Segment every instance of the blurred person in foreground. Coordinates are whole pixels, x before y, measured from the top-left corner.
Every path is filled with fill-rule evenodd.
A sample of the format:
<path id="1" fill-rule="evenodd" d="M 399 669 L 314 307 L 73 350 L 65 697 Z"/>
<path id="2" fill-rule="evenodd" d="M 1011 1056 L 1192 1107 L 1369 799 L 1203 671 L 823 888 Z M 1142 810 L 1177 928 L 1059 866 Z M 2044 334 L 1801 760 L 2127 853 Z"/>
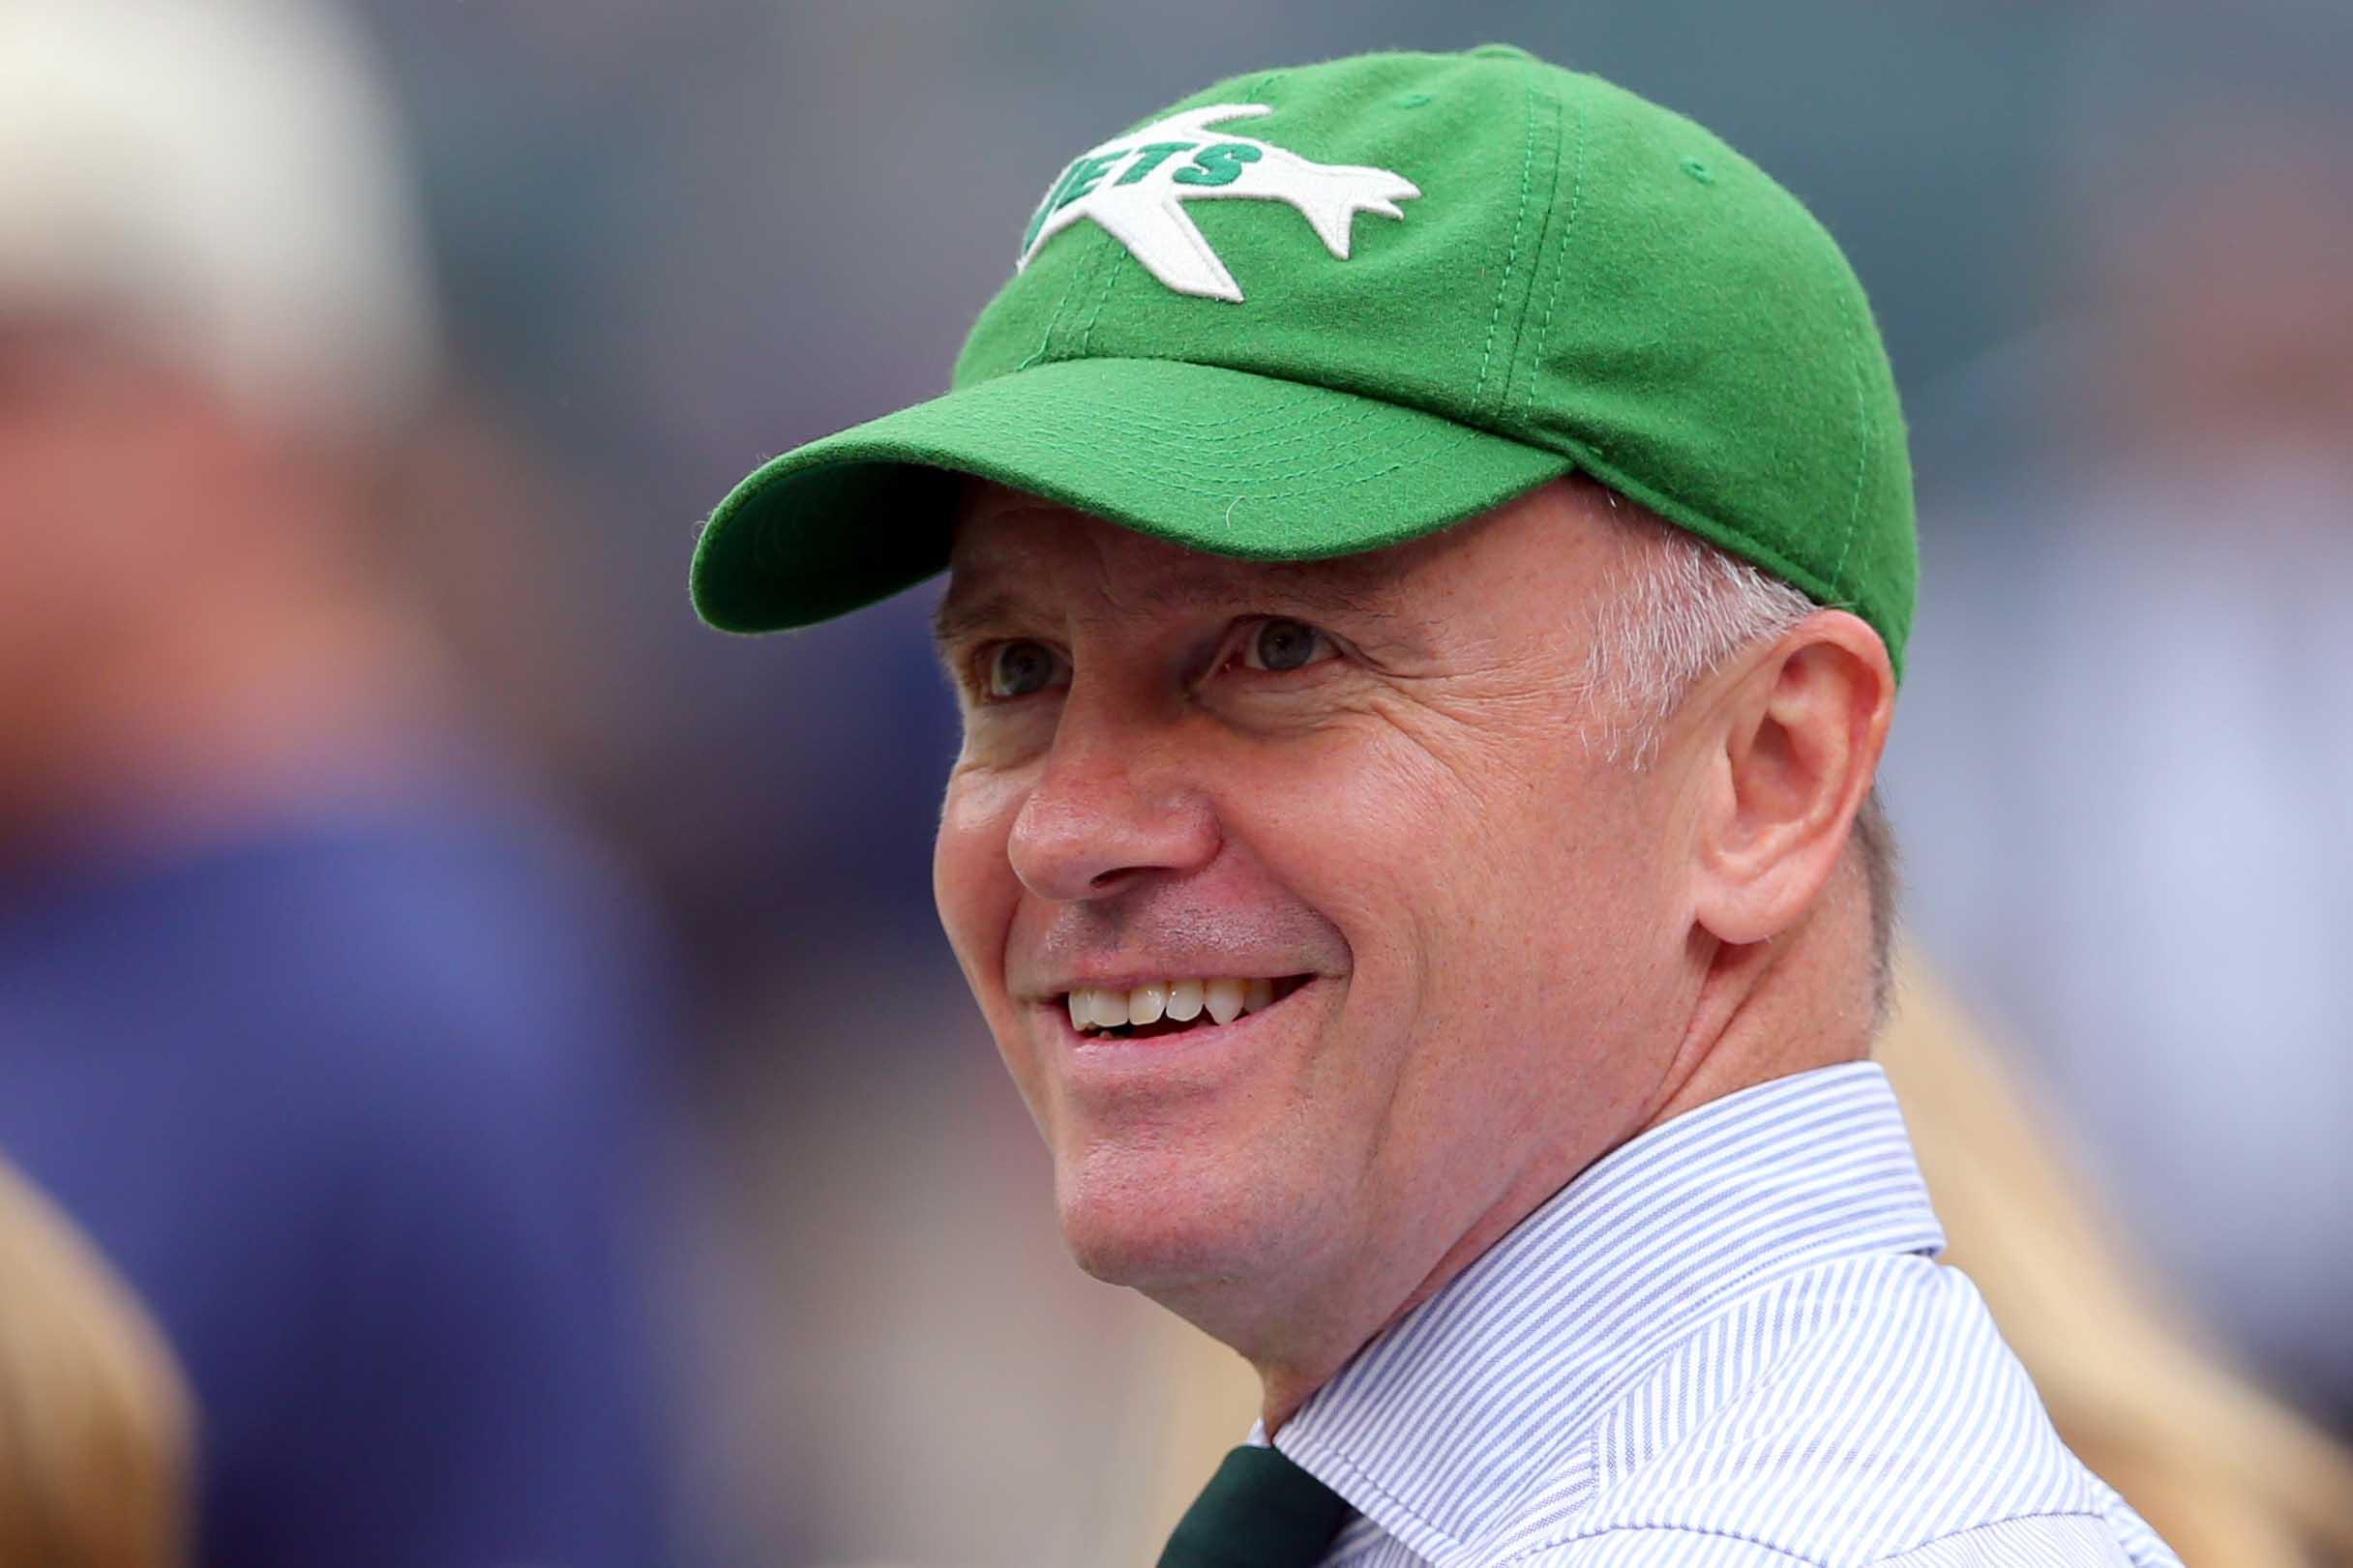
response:
<path id="1" fill-rule="evenodd" d="M 2060 361 L 1986 400 L 2049 410 L 2025 453 L 1942 506 L 1937 597 L 1921 627 L 1921 680 L 1889 772 L 1919 871 L 1918 930 L 1962 989 L 2029 1051 L 2084 1145 L 2087 1167 L 2162 1277 L 2274 1386 L 2341 1432 L 2353 1433 L 2353 1181 L 2344 1128 L 2353 1116 L 2353 1016 L 2346 1007 L 2345 958 L 2353 943 L 2353 180 L 2344 158 L 2349 120 L 2237 104 L 2132 143 L 2138 159 L 2102 176 L 2093 200 L 2095 306 Z"/>
<path id="2" fill-rule="evenodd" d="M 371 493 L 434 370 L 423 258 L 378 94 L 336 16 L 290 0 L 0 0 L 0 1144 L 54 1195 L 147 1298 L 188 1372 L 203 1421 L 198 1560 L 225 1568 L 449 1568 L 645 1563 L 658 1526 L 640 1214 L 649 1155 L 647 1048 L 662 1037 L 659 971 L 632 906 L 487 742 L 470 733 L 432 636 L 381 568 Z"/>
<path id="3" fill-rule="evenodd" d="M 1049 186 L 942 398 L 780 457 L 722 502 L 694 558 L 693 590 L 706 619 L 743 633 L 812 623 L 948 569 L 937 627 L 966 727 L 938 829 L 934 886 L 950 942 L 1052 1153 L 1063 1236 L 1090 1273 L 1135 1287 L 1245 1355 L 1261 1376 L 1260 1426 L 1187 1511 L 1164 1565 L 2176 1564 L 2172 1552 L 2069 1452 L 1967 1278 L 1934 1261 L 1944 1244 L 1884 1073 L 1867 1059 L 1889 976 L 1893 851 L 1871 793 L 1911 614 L 1915 554 L 1908 456 L 1891 375 L 1852 270 L 1796 200 L 1704 129 L 1607 84 L 1490 45 L 1460 55 L 1375 55 L 1232 79 L 1081 154 Z"/>
<path id="4" fill-rule="evenodd" d="M 54 1205 L 8 1166 L 0 1163 L 0 1568 L 181 1568 L 190 1560 L 194 1416 L 184 1381 L 158 1329 L 110 1266 Z"/>

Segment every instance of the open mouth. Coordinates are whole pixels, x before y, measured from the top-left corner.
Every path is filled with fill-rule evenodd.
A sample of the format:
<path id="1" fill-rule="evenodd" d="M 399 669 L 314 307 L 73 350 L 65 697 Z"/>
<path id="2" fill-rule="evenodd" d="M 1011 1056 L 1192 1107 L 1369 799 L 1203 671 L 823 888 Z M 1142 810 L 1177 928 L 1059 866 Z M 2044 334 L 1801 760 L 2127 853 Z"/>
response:
<path id="1" fill-rule="evenodd" d="M 1309 982 L 1313 976 L 1296 975 L 1275 979 L 1239 979 L 1228 977 L 1151 983 L 1125 991 L 1087 988 L 1075 990 L 1064 996 L 1073 1029 L 1086 1038 L 1130 1040 L 1155 1039 L 1224 1025 L 1248 1013 L 1266 1011 Z"/>

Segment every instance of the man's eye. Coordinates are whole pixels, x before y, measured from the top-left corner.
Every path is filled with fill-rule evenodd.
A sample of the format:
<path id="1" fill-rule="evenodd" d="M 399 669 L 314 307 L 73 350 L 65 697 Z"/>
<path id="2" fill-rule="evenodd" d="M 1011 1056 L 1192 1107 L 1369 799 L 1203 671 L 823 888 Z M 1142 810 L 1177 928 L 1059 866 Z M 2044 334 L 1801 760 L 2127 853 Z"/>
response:
<path id="1" fill-rule="evenodd" d="M 1245 668 L 1272 672 L 1295 670 L 1335 656 L 1337 652 L 1329 637 L 1313 627 L 1295 620 L 1272 618 L 1258 622 L 1245 631 L 1239 657 Z"/>
<path id="2" fill-rule="evenodd" d="M 1048 689 L 1065 680 L 1062 658 L 1047 645 L 1035 640 L 1020 639 L 999 643 L 986 655 L 984 663 L 984 686 L 986 694 L 993 700 L 1017 698 Z"/>

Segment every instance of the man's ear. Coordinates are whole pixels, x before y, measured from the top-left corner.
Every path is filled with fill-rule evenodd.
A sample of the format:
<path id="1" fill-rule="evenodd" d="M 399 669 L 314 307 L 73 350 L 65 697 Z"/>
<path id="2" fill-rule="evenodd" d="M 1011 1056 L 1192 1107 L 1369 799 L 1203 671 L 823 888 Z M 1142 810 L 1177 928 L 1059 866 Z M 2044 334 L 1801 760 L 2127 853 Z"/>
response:
<path id="1" fill-rule="evenodd" d="M 1870 789 L 1891 718 L 1895 683 L 1885 646 L 1870 626 L 1844 610 L 1813 612 L 1757 657 L 1725 688 L 1707 731 L 1704 782 L 1693 840 L 1694 917 L 1708 932 L 1729 945 L 1764 941 L 1791 928 L 1814 902 L 1836 866 L 1852 820 Z"/>

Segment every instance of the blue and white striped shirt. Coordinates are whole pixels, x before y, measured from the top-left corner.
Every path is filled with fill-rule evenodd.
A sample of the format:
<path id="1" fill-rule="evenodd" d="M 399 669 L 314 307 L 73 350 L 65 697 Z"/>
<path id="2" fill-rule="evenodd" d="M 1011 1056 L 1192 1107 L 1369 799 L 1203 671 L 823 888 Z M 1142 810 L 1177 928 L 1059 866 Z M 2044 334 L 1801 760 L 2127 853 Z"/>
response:
<path id="1" fill-rule="evenodd" d="M 1972 1565 L 2179 1568 L 2178 1559 L 2127 1505 L 2066 1449 L 1969 1280 L 1932 1260 L 1943 1245 L 1892 1092 L 1877 1065 L 1858 1062 L 1789 1077 L 1712 1102 L 1635 1139 L 1594 1164 L 1454 1280 L 1368 1346 L 1281 1428 L 1275 1445 L 1357 1509 L 1324 1561 L 1326 1568 L 1967 1568 Z"/>

